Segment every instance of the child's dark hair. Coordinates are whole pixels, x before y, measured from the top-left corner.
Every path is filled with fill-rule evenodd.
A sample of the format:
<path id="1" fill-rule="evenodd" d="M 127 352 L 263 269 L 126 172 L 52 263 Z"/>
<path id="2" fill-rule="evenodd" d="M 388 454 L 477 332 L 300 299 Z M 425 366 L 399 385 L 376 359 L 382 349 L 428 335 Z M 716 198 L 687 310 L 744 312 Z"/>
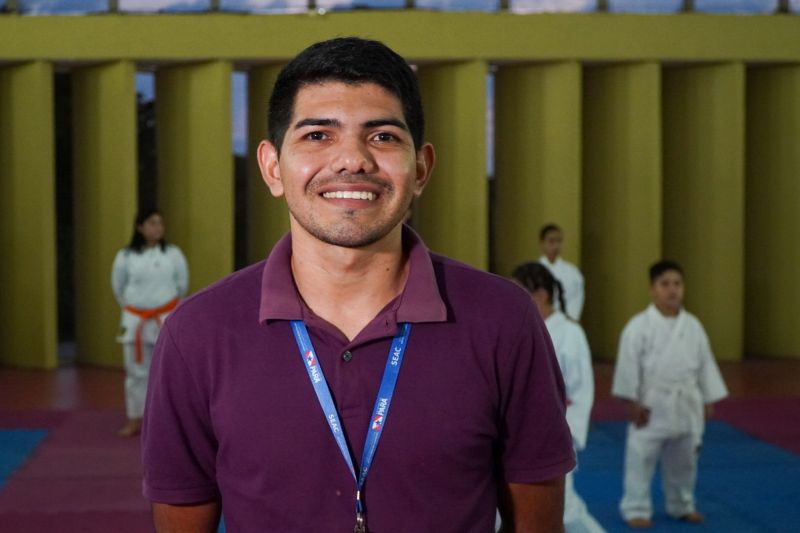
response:
<path id="1" fill-rule="evenodd" d="M 666 272 L 669 271 L 675 271 L 679 273 L 683 279 L 684 273 L 680 264 L 673 260 L 667 259 L 663 259 L 651 265 L 649 270 L 649 274 L 651 285 L 658 278 Z"/>
<path id="2" fill-rule="evenodd" d="M 545 290 L 548 295 L 548 299 L 551 304 L 555 303 L 554 296 L 558 297 L 559 309 L 566 315 L 566 308 L 562 285 L 544 265 L 536 262 L 527 262 L 517 266 L 512 273 L 512 278 L 532 293 L 539 289 Z"/>
<path id="3" fill-rule="evenodd" d="M 149 218 L 154 215 L 161 215 L 160 210 L 151 207 L 141 209 L 135 218 L 132 236 L 127 248 L 136 252 L 141 253 L 145 246 L 146 242 L 144 235 L 137 228 L 144 223 Z M 163 251 L 166 249 L 167 243 L 166 239 L 162 237 L 162 239 L 158 243 Z"/>
<path id="4" fill-rule="evenodd" d="M 539 240 L 542 241 L 544 240 L 548 233 L 555 231 L 562 232 L 561 228 L 556 224 L 552 223 L 549 223 L 543 226 L 542 226 L 539 232 Z"/>
<path id="5" fill-rule="evenodd" d="M 268 116 L 268 136 L 275 149 L 279 152 L 291 119 L 297 93 L 304 86 L 332 81 L 356 85 L 368 83 L 377 84 L 398 98 L 403 108 L 404 118 L 417 151 L 422 146 L 424 131 L 424 117 L 420 94 L 415 74 L 403 58 L 381 42 L 353 37 L 332 39 L 314 44 L 305 49 L 284 67 L 277 78 L 269 103 Z"/>

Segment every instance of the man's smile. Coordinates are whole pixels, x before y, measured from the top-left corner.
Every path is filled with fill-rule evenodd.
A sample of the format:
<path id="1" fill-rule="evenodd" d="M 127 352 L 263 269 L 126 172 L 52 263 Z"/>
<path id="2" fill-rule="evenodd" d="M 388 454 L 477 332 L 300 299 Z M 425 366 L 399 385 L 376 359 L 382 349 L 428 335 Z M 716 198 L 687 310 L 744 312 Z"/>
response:
<path id="1" fill-rule="evenodd" d="M 374 201 L 377 196 L 374 192 L 364 191 L 336 190 L 338 191 L 331 191 L 322 193 L 322 196 L 327 199 L 354 199 L 359 200 Z"/>

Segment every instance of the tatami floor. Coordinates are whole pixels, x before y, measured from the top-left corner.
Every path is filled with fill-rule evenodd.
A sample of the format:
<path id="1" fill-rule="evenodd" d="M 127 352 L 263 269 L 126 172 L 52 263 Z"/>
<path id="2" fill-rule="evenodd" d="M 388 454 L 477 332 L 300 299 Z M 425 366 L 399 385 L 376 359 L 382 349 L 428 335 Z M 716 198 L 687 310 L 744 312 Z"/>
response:
<path id="1" fill-rule="evenodd" d="M 138 440 L 117 438 L 114 433 L 124 422 L 123 395 L 123 371 L 116 369 L 66 366 L 55 371 L 37 371 L 0 368 L 0 440 L 32 439 L 32 444 L 10 460 L 14 466 L 0 478 L 0 533 L 89 533 L 100 532 L 131 533 L 152 531 L 149 506 L 141 495 L 141 472 Z M 724 431 L 731 427 L 795 458 L 800 456 L 800 360 L 748 360 L 738 363 L 724 363 L 720 365 L 732 396 L 718 405 L 717 418 Z M 614 437 L 625 412 L 621 403 L 609 396 L 613 364 L 598 362 L 595 366 L 596 389 L 594 447 L 600 458 L 586 457 L 584 476 L 600 488 L 588 502 L 611 533 L 620 530 L 615 501 L 610 500 L 611 487 L 617 489 L 619 472 L 604 474 L 609 462 L 602 442 Z M 704 496 L 719 525 L 725 519 L 739 524 L 729 509 L 715 505 L 711 496 Z M 777 531 L 769 520 L 759 525 L 735 530 L 744 532 Z M 712 524 L 695 531 L 716 531 Z M 622 452 L 614 448 L 614 458 Z"/>

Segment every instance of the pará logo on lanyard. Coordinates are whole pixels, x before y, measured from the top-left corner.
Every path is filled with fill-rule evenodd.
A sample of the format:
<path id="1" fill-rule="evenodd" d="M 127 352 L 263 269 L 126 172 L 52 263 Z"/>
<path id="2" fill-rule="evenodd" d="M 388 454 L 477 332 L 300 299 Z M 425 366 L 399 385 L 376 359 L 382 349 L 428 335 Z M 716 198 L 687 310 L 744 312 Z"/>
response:
<path id="1" fill-rule="evenodd" d="M 366 520 L 362 495 L 367 476 L 379 442 L 382 431 L 385 426 L 411 328 L 410 323 L 400 323 L 399 330 L 392 342 L 370 421 L 361 462 L 360 473 L 356 474 L 351 455 L 343 432 L 343 428 L 326 380 L 304 322 L 300 320 L 293 320 L 291 324 L 300 355 L 325 417 L 342 455 L 356 483 L 356 522 L 353 533 L 366 533 Z"/>

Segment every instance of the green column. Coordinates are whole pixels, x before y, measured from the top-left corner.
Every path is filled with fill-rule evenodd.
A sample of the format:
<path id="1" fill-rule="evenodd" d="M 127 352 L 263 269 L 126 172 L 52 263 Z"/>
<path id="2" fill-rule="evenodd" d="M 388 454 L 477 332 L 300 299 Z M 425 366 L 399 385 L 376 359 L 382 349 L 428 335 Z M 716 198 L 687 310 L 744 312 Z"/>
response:
<path id="1" fill-rule="evenodd" d="M 744 257 L 744 140 L 745 70 L 741 63 L 667 68 L 663 73 L 664 172 L 663 181 L 663 255 L 676 260 L 684 267 L 687 278 L 685 301 L 687 309 L 697 315 L 706 328 L 716 357 L 725 360 L 739 360 L 743 353 Z"/>
<path id="2" fill-rule="evenodd" d="M 522 261 L 537 259 L 540 254 L 538 246 L 538 231 L 544 223 L 556 223 L 563 228 L 565 236 L 563 255 L 569 261 L 580 265 L 581 193 L 581 67 L 576 61 L 543 65 L 502 67 L 497 72 L 495 94 L 495 186 L 494 267 L 500 275 L 509 275 L 514 267 Z"/>
<path id="3" fill-rule="evenodd" d="M 74 170 L 74 211 L 75 313 L 77 356 L 81 363 L 108 365 L 121 365 L 121 353 L 115 338 L 118 331 L 120 310 L 113 296 L 110 284 L 111 268 L 116 252 L 127 244 L 131 236 L 137 204 L 137 119 L 135 85 L 135 64 L 123 61 L 104 65 L 75 69 L 72 75 L 73 158 Z"/>
<path id="4" fill-rule="evenodd" d="M 233 205 L 234 201 L 231 102 L 232 66 L 229 62 L 214 61 L 205 63 L 167 67 L 158 70 L 156 76 L 156 113 L 159 203 L 164 213 L 167 227 L 167 238 L 182 249 L 187 258 L 190 275 L 190 292 L 201 289 L 233 270 Z"/>
<path id="5" fill-rule="evenodd" d="M 56 256 L 54 184 L 54 122 L 52 65 L 44 62 L 33 62 L 0 68 L 0 249 L 2 253 L 0 270 L 0 365 L 37 368 L 53 368 L 57 366 Z"/>
<path id="6" fill-rule="evenodd" d="M 252 67 L 248 74 L 248 172 L 247 195 L 247 258 L 250 263 L 264 259 L 277 240 L 289 230 L 288 210 L 283 198 L 277 199 L 272 197 L 262 179 L 257 160 L 256 152 L 259 142 L 267 137 L 267 109 L 273 86 L 281 67 L 280 65 Z"/>
<path id="7" fill-rule="evenodd" d="M 800 358 L 800 315 L 796 306 L 800 299 L 800 276 L 797 269 L 800 264 L 800 150 L 800 64 L 785 66 L 753 67 L 747 71 L 746 225 L 746 350 L 748 354 Z"/>
<path id="8" fill-rule="evenodd" d="M 414 222 L 427 244 L 432 250 L 455 258 L 480 268 L 488 268 L 488 187 L 486 157 L 486 89 L 488 66 L 482 60 L 461 63 L 425 66 L 419 69 L 419 77 L 426 117 L 426 139 L 433 143 L 437 154 L 437 159 L 431 180 L 415 208 Z"/>
<path id="9" fill-rule="evenodd" d="M 615 358 L 620 333 L 628 319 L 646 306 L 649 300 L 647 267 L 661 255 L 661 78 L 658 63 L 640 63 L 586 68 L 584 72 L 583 143 L 583 186 L 582 223 L 583 244 L 582 265 L 586 280 L 586 305 L 582 319 L 595 357 L 606 359 Z"/>

